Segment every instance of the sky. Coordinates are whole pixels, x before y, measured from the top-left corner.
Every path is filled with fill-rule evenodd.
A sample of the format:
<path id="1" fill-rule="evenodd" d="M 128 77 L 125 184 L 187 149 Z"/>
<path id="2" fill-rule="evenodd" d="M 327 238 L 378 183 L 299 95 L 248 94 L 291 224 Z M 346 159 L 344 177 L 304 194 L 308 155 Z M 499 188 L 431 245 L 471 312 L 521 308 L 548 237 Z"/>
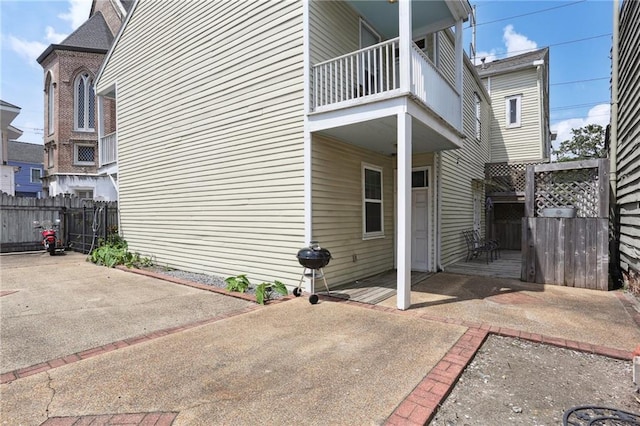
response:
<path id="1" fill-rule="evenodd" d="M 550 100 L 551 128 L 558 133 L 557 143 L 571 138 L 571 129 L 593 123 L 604 125 L 609 123 L 610 77 L 610 54 L 612 35 L 612 2 L 604 0 L 568 0 L 562 1 L 540 0 L 520 1 L 470 0 L 471 4 L 476 6 L 476 50 L 478 59 L 485 56 L 487 61 L 504 58 L 542 47 L 550 47 Z M 19 141 L 43 144 L 44 72 L 35 59 L 51 44 L 60 42 L 88 18 L 91 0 L 0 0 L 0 98 L 23 109 L 12 124 L 25 132 Z M 467 22 L 463 27 L 467 54 L 473 33 Z"/>

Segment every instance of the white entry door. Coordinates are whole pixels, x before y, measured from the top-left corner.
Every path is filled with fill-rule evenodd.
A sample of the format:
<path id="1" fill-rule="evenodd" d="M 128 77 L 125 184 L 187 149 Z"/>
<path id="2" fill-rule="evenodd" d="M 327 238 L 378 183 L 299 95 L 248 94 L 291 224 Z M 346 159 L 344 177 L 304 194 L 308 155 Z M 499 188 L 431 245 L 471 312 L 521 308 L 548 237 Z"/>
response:
<path id="1" fill-rule="evenodd" d="M 411 269 L 417 271 L 428 271 L 428 225 L 428 191 L 426 188 L 412 189 L 412 245 L 411 249 L 412 257 L 412 265 Z"/>

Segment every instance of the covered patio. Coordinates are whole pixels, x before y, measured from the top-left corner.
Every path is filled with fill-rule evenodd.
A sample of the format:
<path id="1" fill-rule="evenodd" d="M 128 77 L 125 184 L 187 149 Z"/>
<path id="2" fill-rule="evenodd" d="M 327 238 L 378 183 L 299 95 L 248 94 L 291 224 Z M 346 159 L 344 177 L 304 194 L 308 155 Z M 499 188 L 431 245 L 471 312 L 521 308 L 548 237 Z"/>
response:
<path id="1" fill-rule="evenodd" d="M 377 304 L 396 295 L 397 283 L 397 270 L 393 270 L 339 286 L 331 289 L 330 296 L 371 304 Z M 521 270 L 521 251 L 506 250 L 501 252 L 500 258 L 488 263 L 483 258 L 457 262 L 445 268 L 446 273 L 483 277 L 490 277 L 520 280 Z M 436 274 L 432 272 L 425 272 L 411 271 L 411 289 Z"/>

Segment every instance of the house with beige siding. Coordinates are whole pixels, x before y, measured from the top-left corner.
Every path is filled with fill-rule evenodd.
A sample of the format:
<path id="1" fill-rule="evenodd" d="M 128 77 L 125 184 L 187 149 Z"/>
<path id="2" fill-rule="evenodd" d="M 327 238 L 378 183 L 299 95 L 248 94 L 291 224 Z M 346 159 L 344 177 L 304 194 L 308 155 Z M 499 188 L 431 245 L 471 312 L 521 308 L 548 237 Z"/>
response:
<path id="1" fill-rule="evenodd" d="M 491 98 L 491 117 L 489 122 L 490 158 L 486 166 L 488 219 L 487 220 L 487 233 L 492 238 L 500 240 L 503 248 L 521 250 L 521 220 L 524 215 L 524 190 L 526 165 L 550 162 L 551 140 L 549 113 L 549 48 L 543 48 L 533 51 L 490 62 L 483 61 L 476 68 Z"/>
<path id="2" fill-rule="evenodd" d="M 295 256 L 298 250 L 314 240 L 331 251 L 332 259 L 324 272 L 331 287 L 396 268 L 399 310 L 410 307 L 410 271 L 438 271 L 466 255 L 461 230 L 481 227 L 484 220 L 484 164 L 490 161 L 491 100 L 476 70 L 462 50 L 462 25 L 471 11 L 468 0 L 434 1 L 350 1 L 254 2 L 249 10 L 244 2 L 206 3 L 157 2 L 140 0 L 134 4 L 97 77 L 99 151 L 108 153 L 99 163 L 117 178 L 121 233 L 132 249 L 154 257 L 156 261 L 176 268 L 225 276 L 245 273 L 253 282 L 278 280 L 295 287 L 303 271 Z M 105 102 L 115 102 L 116 129 L 105 129 L 101 119 Z M 315 291 L 307 281 L 305 290 Z"/>
<path id="3" fill-rule="evenodd" d="M 640 3 L 626 0 L 619 3 L 614 1 L 614 36 L 612 54 L 612 79 L 610 165 L 610 171 L 612 191 L 615 202 L 615 228 L 613 261 L 621 272 L 624 283 L 631 287 L 634 292 L 640 291 L 640 154 L 638 137 L 639 133 L 640 95 L 640 64 L 636 55 L 640 47 L 640 35 L 636 29 L 640 18 Z"/>

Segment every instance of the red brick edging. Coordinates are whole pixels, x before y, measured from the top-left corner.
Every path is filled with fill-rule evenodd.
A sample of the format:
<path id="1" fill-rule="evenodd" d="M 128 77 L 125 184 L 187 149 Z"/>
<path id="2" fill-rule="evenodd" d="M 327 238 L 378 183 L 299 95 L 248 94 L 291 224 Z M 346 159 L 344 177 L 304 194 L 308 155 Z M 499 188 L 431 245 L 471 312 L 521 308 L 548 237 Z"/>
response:
<path id="1" fill-rule="evenodd" d="M 36 374 L 79 361 L 123 348 L 152 340 L 157 338 L 176 333 L 197 327 L 217 322 L 221 320 L 257 310 L 263 307 L 260 305 L 252 305 L 236 311 L 221 314 L 214 317 L 175 327 L 160 330 L 134 337 L 125 339 L 82 351 L 62 357 L 19 369 L 0 374 L 0 384 L 10 383 L 15 380 Z"/>
<path id="2" fill-rule="evenodd" d="M 424 425 L 430 421 L 453 388 L 466 367 L 484 342 L 489 332 L 485 330 L 475 329 L 468 329 L 458 341 L 439 362 L 405 399 L 396 409 L 386 422 L 387 425 Z"/>
<path id="3" fill-rule="evenodd" d="M 424 425 L 429 423 L 433 418 L 439 407 L 450 393 L 464 370 L 471 361 L 486 339 L 491 334 L 520 339 L 542 344 L 546 344 L 568 349 L 629 361 L 633 359 L 633 352 L 608 347 L 521 331 L 487 324 L 440 317 L 409 310 L 401 311 L 394 308 L 368 304 L 329 296 L 321 295 L 320 299 L 327 300 L 400 315 L 412 316 L 425 320 L 458 325 L 469 328 L 439 362 L 401 403 L 387 420 L 386 424 L 391 426 L 408 425 Z"/>
<path id="4" fill-rule="evenodd" d="M 56 426 L 105 425 L 157 426 L 171 426 L 178 414 L 177 412 L 154 412 L 152 413 L 116 414 L 98 415 L 77 416 L 65 417 L 52 417 L 43 422 L 40 426 Z"/>

